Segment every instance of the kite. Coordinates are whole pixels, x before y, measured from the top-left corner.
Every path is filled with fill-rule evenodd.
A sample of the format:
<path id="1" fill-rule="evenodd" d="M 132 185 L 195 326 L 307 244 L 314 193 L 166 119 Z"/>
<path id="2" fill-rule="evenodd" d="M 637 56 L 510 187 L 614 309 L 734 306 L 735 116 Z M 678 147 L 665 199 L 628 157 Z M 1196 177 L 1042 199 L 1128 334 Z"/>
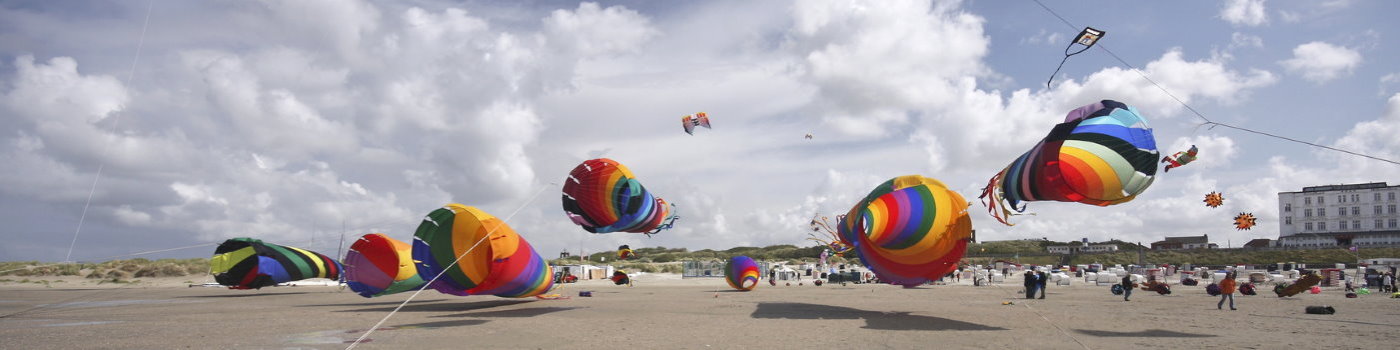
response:
<path id="1" fill-rule="evenodd" d="M 379 233 L 371 233 L 363 236 L 351 245 L 344 261 L 345 269 L 344 278 L 347 284 L 353 291 L 366 298 L 381 296 L 419 289 L 425 284 L 425 280 L 419 276 L 412 257 L 412 245 L 389 237 Z"/>
<path id="2" fill-rule="evenodd" d="M 210 260 L 211 267 L 210 271 L 218 283 L 231 289 L 257 289 L 287 282 L 312 278 L 323 278 L 336 280 L 340 278 L 342 267 L 340 263 L 322 254 L 297 248 L 267 243 L 254 238 L 233 238 L 221 243 L 216 249 L 215 254 Z"/>
<path id="3" fill-rule="evenodd" d="M 1050 87 L 1053 80 L 1069 57 L 1083 52 L 1089 49 L 1100 39 L 1107 33 L 1088 26 L 1075 37 L 1077 38 L 1067 46 L 1064 53 L 1065 57 L 1047 82 L 1047 88 Z M 1076 44 L 1082 46 L 1079 50 L 1071 53 L 1070 51 Z"/>
<path id="4" fill-rule="evenodd" d="M 443 293 L 462 296 L 473 295 L 494 295 L 502 297 L 528 297 L 543 294 L 553 286 L 552 269 L 527 241 L 501 220 L 477 208 L 454 203 L 433 211 L 425 218 L 416 231 L 412 252 L 420 276 L 441 276 L 427 286 Z"/>
<path id="5" fill-rule="evenodd" d="M 736 256 L 729 259 L 724 269 L 725 277 L 728 284 L 733 288 L 743 291 L 751 291 L 757 286 L 760 274 L 757 263 L 752 259 L 746 256 Z"/>
<path id="6" fill-rule="evenodd" d="M 838 256 L 842 256 L 852 248 L 841 241 L 839 234 L 827 222 L 827 217 L 814 217 L 809 224 L 812 231 L 809 235 L 808 239 L 824 244 L 833 253 Z M 844 219 L 844 214 L 837 216 L 838 222 Z M 814 233 L 824 233 L 820 238 Z M 824 265 L 825 258 L 822 259 Z M 825 250 L 822 254 L 826 254 Z"/>
<path id="7" fill-rule="evenodd" d="M 694 115 L 687 115 L 682 118 L 683 127 L 686 133 L 692 135 L 694 130 L 698 126 L 702 126 L 708 129 L 712 128 L 706 112 L 700 112 Z"/>
<path id="8" fill-rule="evenodd" d="M 630 170 L 622 164 L 607 158 L 600 158 L 585 161 L 573 169 L 564 184 L 562 199 L 564 210 L 571 221 L 591 233 L 630 232 L 643 233 L 649 235 L 670 228 L 678 217 L 673 213 L 674 206 L 651 193 L 638 182 Z"/>
<path id="9" fill-rule="evenodd" d="M 807 133 L 805 136 L 805 139 L 813 139 L 813 135 L 811 133 Z"/>
<path id="10" fill-rule="evenodd" d="M 638 256 L 632 251 L 628 245 L 620 245 L 617 252 L 618 260 L 625 260 L 634 259 Z"/>
<path id="11" fill-rule="evenodd" d="M 1244 213 L 1242 212 L 1234 218 L 1235 227 L 1239 230 L 1250 230 L 1256 223 L 1256 217 L 1253 216 L 1252 213 Z"/>
<path id="12" fill-rule="evenodd" d="M 1190 163 L 1196 160 L 1198 151 L 1196 146 L 1192 145 L 1190 149 L 1186 151 L 1178 152 L 1172 155 L 1163 157 L 1160 163 L 1171 163 L 1163 168 L 1164 173 L 1169 171 L 1171 168 L 1180 167 Z"/>
<path id="13" fill-rule="evenodd" d="M 631 286 L 631 282 L 630 278 L 626 272 L 621 270 L 616 270 L 610 279 L 612 281 L 617 285 L 623 285 L 625 284 Z"/>
<path id="14" fill-rule="evenodd" d="M 1064 122 L 1055 126 L 1045 138 L 990 179 L 980 197 L 991 215 L 1003 224 L 1013 225 L 1006 220 L 1026 210 L 1024 202 L 1049 200 L 1106 206 L 1129 202 L 1150 186 L 1155 178 L 1157 151 L 1152 130 L 1134 108 L 1117 101 L 1105 100 L 1100 102 L 1080 107 L 1068 113 Z"/>
<path id="15" fill-rule="evenodd" d="M 1205 199 L 1202 201 L 1209 207 L 1214 208 L 1218 207 L 1222 205 L 1224 199 L 1222 194 L 1214 191 L 1205 196 Z"/>
<path id="16" fill-rule="evenodd" d="M 838 224 L 841 242 L 857 251 L 861 262 L 873 271 L 879 280 L 908 287 L 939 279 L 957 267 L 957 263 L 965 253 L 967 244 L 972 238 L 972 222 L 967 212 L 968 204 L 965 199 L 938 180 L 917 175 L 895 177 L 879 185 L 849 211 Z"/>

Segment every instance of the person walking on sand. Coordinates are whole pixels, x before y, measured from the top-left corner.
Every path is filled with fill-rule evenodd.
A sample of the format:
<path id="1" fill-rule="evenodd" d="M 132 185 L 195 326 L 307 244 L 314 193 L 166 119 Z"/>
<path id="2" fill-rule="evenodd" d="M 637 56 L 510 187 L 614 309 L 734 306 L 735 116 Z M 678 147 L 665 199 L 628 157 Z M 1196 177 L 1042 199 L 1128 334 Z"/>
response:
<path id="1" fill-rule="evenodd" d="M 1217 309 L 1223 309 L 1223 305 L 1228 298 L 1231 310 L 1236 310 L 1235 304 L 1233 298 L 1233 294 L 1236 290 L 1237 284 L 1236 286 L 1235 272 L 1229 272 L 1219 284 L 1221 296 L 1220 300 L 1217 304 Z"/>
<path id="2" fill-rule="evenodd" d="M 1125 274 L 1121 281 L 1121 286 L 1123 290 L 1124 301 L 1128 301 L 1133 289 L 1132 286 L 1132 278 L 1131 274 Z"/>
<path id="3" fill-rule="evenodd" d="M 1395 288 L 1396 288 L 1393 275 L 1387 272 L 1382 275 L 1381 282 L 1381 288 L 1382 292 L 1396 292 Z"/>

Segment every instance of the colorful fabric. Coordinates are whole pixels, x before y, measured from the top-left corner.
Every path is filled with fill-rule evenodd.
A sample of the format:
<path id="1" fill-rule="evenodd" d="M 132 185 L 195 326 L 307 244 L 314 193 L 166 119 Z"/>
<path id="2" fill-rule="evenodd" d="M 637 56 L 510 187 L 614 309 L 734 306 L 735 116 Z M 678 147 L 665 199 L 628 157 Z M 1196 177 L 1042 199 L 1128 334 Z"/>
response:
<path id="1" fill-rule="evenodd" d="M 758 265 L 754 260 L 746 256 L 736 256 L 729 259 L 724 270 L 726 282 L 733 288 L 743 291 L 749 291 L 755 288 L 758 284 L 760 276 Z"/>
<path id="2" fill-rule="evenodd" d="M 355 292 L 366 298 L 387 295 L 421 288 L 426 282 L 418 273 L 412 258 L 412 245 L 389 237 L 379 233 L 371 233 L 363 236 L 351 245 L 344 262 L 345 268 L 345 282 Z"/>
<path id="3" fill-rule="evenodd" d="M 339 279 L 342 269 L 341 264 L 333 259 L 321 254 L 297 248 L 267 243 L 254 238 L 233 238 L 225 241 L 216 248 L 215 255 L 210 259 L 211 271 L 217 283 L 233 289 L 254 289 L 302 279 L 316 278 Z"/>
<path id="4" fill-rule="evenodd" d="M 646 190 L 627 167 L 611 159 L 600 158 L 585 161 L 573 169 L 564 185 L 562 198 L 564 211 L 573 222 L 589 232 L 596 233 L 622 232 L 653 233 L 668 228 L 675 217 L 672 213 L 672 206 Z"/>
<path id="5" fill-rule="evenodd" d="M 981 197 L 991 214 L 1000 222 L 1009 225 L 1008 218 L 1025 210 L 1024 202 L 1049 200 L 1107 206 L 1130 201 L 1150 186 L 1156 176 L 1158 152 L 1152 130 L 1134 108 L 1117 101 L 1104 100 L 1072 110 L 1063 123 L 1056 125 L 1045 138 L 990 179 Z"/>
<path id="6" fill-rule="evenodd" d="M 961 195 L 951 190 L 938 180 L 917 175 L 908 175 L 892 179 L 878 186 L 850 210 L 837 226 L 842 242 L 858 251 L 862 263 L 873 271 L 879 279 L 896 285 L 913 286 L 937 279 L 956 269 L 957 263 L 965 253 L 967 243 L 972 238 L 972 224 L 966 209 L 968 205 Z"/>
<path id="7" fill-rule="evenodd" d="M 426 280 L 443 273 L 430 287 L 443 293 L 457 295 L 494 295 L 504 297 L 528 297 L 543 294 L 553 286 L 553 270 L 530 244 L 501 220 L 479 209 L 454 203 L 433 211 L 424 220 L 415 233 L 412 255 L 417 264 L 418 274 Z"/>
<path id="8" fill-rule="evenodd" d="M 693 116 L 689 115 L 682 117 L 682 123 L 684 131 L 688 134 L 693 135 L 694 129 L 698 126 L 702 126 L 708 129 L 711 128 L 710 122 L 706 113 L 704 112 L 700 112 Z M 810 138 L 810 133 L 807 137 Z"/>

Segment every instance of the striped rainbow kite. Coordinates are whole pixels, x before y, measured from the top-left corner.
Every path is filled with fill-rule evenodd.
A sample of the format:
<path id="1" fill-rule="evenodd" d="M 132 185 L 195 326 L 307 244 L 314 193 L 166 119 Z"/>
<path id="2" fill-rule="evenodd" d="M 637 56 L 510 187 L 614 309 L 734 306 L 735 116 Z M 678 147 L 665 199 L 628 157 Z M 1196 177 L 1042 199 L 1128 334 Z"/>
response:
<path id="1" fill-rule="evenodd" d="M 1112 100 L 1104 100 L 1072 110 L 1062 123 L 1055 126 L 1046 137 L 992 178 L 980 197 L 994 218 L 1005 224 L 1011 225 L 1006 219 L 1025 210 L 1024 202 L 1049 200 L 1107 206 L 1131 201 L 1151 185 L 1155 177 L 1159 155 L 1152 130 L 1134 107 Z"/>

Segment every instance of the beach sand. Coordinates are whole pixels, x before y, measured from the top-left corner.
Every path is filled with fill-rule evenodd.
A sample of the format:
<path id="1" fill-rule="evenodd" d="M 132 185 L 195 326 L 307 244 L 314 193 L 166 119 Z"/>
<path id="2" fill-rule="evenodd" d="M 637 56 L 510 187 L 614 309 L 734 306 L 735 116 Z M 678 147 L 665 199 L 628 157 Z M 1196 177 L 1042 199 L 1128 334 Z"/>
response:
<path id="1" fill-rule="evenodd" d="M 765 280 L 752 292 L 731 291 L 721 278 L 681 279 L 676 274 L 637 275 L 635 286 L 616 286 L 604 280 L 567 284 L 557 292 L 572 298 L 564 300 L 510 299 L 487 296 L 457 297 L 426 290 L 371 334 L 361 348 L 635 348 L 639 349 L 776 348 L 1001 348 L 1069 349 L 1182 348 L 1286 349 L 1393 348 L 1400 325 L 1400 300 L 1374 294 L 1348 300 L 1338 288 L 1326 288 L 1322 294 L 1278 298 L 1272 295 L 1236 296 L 1239 311 L 1216 310 L 1217 297 L 1208 296 L 1202 287 L 1175 286 L 1172 296 L 1136 291 L 1130 303 L 1110 294 L 1107 287 L 1076 282 L 1071 286 L 1050 286 L 1047 300 L 1023 300 L 1018 283 L 976 287 L 964 283 L 907 289 L 886 285 L 839 285 L 769 286 Z M 96 284 L 90 280 L 73 279 L 47 285 L 0 283 L 0 349 L 158 348 L 343 348 L 388 314 L 412 293 L 367 299 L 336 286 L 273 287 L 255 291 L 186 286 L 191 278 L 145 279 L 139 284 Z M 1333 315 L 1304 314 L 1305 306 L 1330 304 L 1338 312 Z M 578 291 L 592 291 L 593 297 L 578 297 Z"/>

